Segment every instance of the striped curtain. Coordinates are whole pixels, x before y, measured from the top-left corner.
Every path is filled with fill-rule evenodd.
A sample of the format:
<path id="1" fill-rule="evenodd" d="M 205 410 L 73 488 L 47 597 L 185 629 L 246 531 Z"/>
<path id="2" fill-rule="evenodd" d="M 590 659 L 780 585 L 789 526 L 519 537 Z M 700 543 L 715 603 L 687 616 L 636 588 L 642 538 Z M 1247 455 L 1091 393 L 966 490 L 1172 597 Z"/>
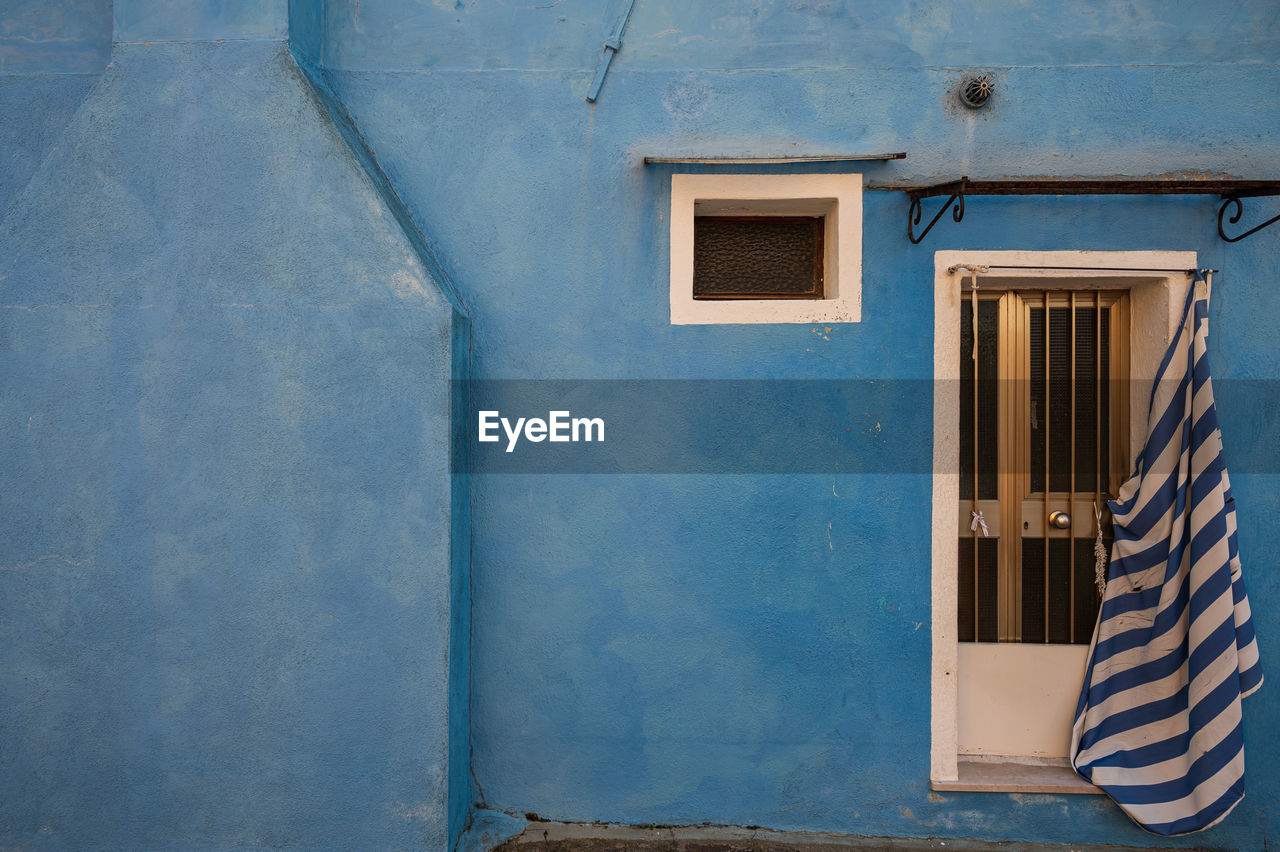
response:
<path id="1" fill-rule="evenodd" d="M 1206 357 L 1208 280 L 1197 272 L 1188 291 L 1182 324 L 1159 366 L 1151 401 L 1147 440 L 1132 474 L 1113 503 L 1114 537 L 1106 587 L 1073 728 L 1070 760 L 1078 773 L 1108 794 L 1143 828 L 1163 836 L 1205 830 L 1225 817 L 1243 796 L 1244 759 L 1241 699 L 1261 686 L 1262 675 L 1238 553 L 1236 515 L 1226 470 Z"/>

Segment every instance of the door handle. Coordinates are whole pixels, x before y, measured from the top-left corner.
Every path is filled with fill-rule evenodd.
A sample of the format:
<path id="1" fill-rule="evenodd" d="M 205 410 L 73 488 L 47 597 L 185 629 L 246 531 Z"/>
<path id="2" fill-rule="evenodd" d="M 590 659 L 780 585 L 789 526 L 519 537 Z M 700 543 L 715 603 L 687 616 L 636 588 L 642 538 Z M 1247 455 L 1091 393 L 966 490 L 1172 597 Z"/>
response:
<path id="1" fill-rule="evenodd" d="M 1048 520 L 1049 524 L 1055 528 L 1060 529 L 1068 529 L 1071 525 L 1071 518 L 1067 512 L 1059 510 L 1055 510 L 1049 514 Z"/>

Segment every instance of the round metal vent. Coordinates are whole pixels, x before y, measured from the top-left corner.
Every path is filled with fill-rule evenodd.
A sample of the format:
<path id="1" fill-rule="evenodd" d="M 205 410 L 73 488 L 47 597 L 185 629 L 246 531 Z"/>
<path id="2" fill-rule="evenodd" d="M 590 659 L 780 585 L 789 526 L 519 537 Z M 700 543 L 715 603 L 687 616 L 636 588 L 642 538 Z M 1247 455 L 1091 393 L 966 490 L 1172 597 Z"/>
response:
<path id="1" fill-rule="evenodd" d="M 987 74 L 965 80 L 959 90 L 959 96 L 962 103 L 969 108 L 977 109 L 986 105 L 994 90 L 993 82 Z"/>

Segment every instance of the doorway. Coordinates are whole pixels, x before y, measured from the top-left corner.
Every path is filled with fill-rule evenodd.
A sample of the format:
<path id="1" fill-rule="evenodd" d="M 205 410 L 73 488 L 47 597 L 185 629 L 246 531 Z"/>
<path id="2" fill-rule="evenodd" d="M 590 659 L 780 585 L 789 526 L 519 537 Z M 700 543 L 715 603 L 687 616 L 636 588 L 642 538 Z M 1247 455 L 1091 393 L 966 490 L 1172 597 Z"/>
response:
<path id="1" fill-rule="evenodd" d="M 1099 603 L 1094 578 L 1095 505 L 1117 491 L 1145 434 L 1150 381 L 1174 331 L 1188 278 L 1178 271 L 1196 266 L 1195 252 L 967 251 L 936 252 L 934 288 L 934 450 L 932 546 L 931 781 L 936 788 L 1090 792 L 1066 765 L 1071 723 Z M 982 761 L 1039 762 L 1054 769 L 1033 783 L 988 766 L 976 773 Z M 976 324 L 971 290 L 973 269 L 979 269 Z M 987 534 L 973 520 L 980 511 Z"/>

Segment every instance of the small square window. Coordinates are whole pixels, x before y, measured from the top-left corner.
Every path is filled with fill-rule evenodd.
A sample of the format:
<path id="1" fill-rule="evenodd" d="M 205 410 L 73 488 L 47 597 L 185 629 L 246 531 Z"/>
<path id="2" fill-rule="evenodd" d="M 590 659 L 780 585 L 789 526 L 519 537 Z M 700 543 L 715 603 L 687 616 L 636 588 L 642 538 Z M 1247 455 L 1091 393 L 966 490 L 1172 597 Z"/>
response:
<path id="1" fill-rule="evenodd" d="M 823 255 L 824 217 L 771 217 L 695 216 L 693 298 L 699 300 L 730 299 L 819 299 L 823 297 Z"/>
<path id="2" fill-rule="evenodd" d="M 774 175 L 749 174 L 676 174 L 672 176 L 670 234 L 670 314 L 672 324 L 859 322 L 860 318 L 862 175 L 856 174 Z"/>

